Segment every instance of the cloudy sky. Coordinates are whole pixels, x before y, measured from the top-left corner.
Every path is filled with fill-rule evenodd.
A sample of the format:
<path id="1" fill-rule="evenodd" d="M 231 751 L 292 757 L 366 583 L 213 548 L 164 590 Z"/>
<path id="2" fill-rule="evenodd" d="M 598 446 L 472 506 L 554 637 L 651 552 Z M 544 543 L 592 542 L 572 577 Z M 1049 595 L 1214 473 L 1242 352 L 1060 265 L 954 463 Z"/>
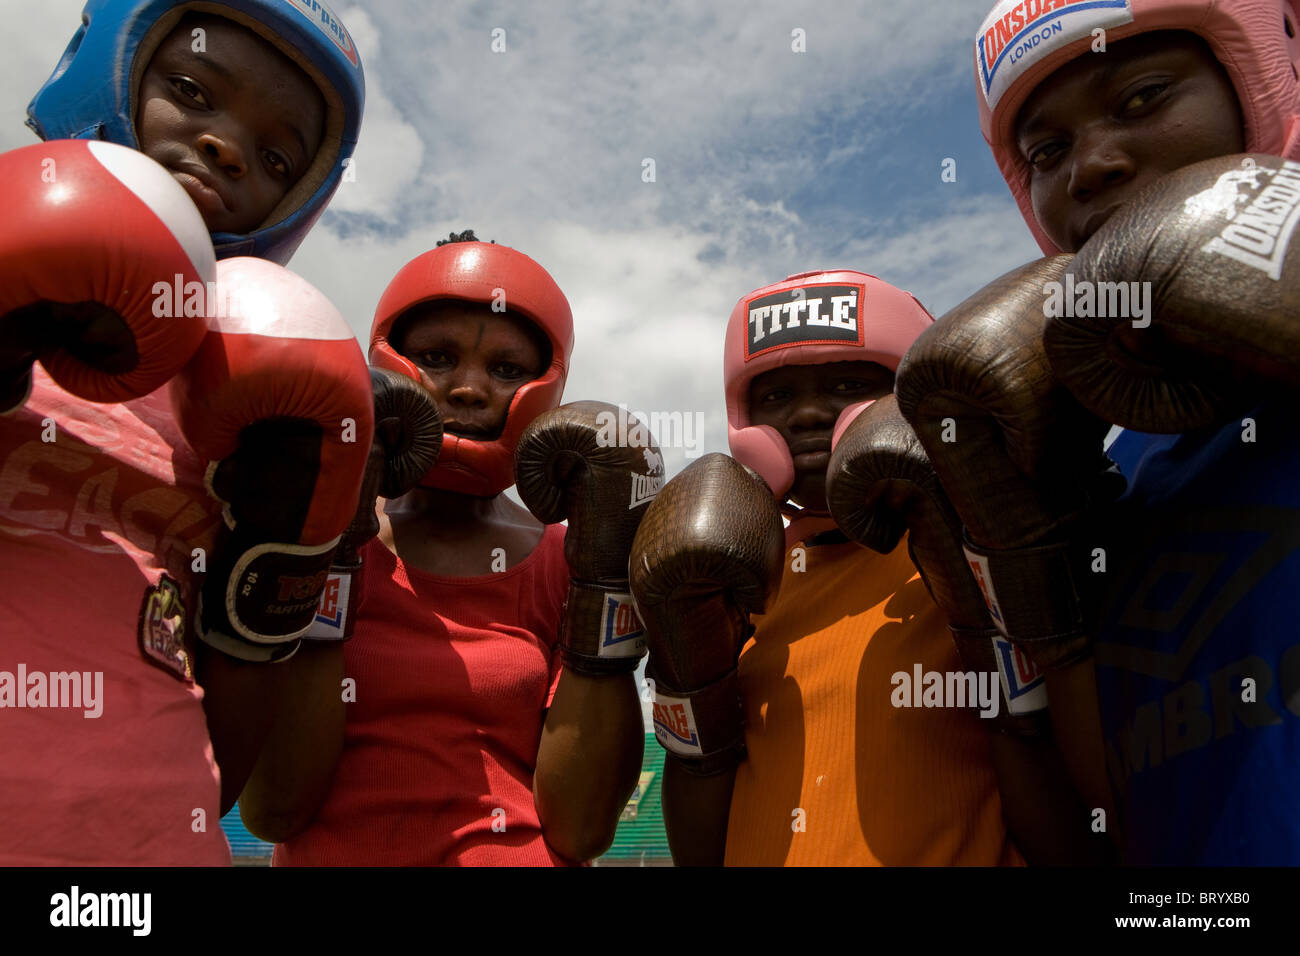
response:
<path id="1" fill-rule="evenodd" d="M 466 228 L 526 252 L 552 272 L 574 306 L 577 343 L 565 399 L 597 398 L 642 411 L 704 413 L 703 451 L 727 450 L 720 353 L 726 319 L 740 295 L 792 273 L 827 268 L 858 268 L 911 291 L 938 316 L 1002 272 L 1039 255 L 978 131 L 969 46 L 993 0 L 932 0 L 924 5 L 868 0 L 822 3 L 756 0 L 630 2 L 487 0 L 373 0 L 364 6 L 334 4 L 358 44 L 366 70 L 367 102 L 354 182 L 346 183 L 290 265 L 328 294 L 364 338 L 381 290 L 401 265 L 451 231 Z M 0 61 L 0 150 L 36 141 L 23 124 L 27 102 L 48 75 L 78 24 L 82 0 L 0 1 L 8 22 L 22 25 L 23 38 Z M 685 465 L 683 448 L 664 447 L 670 475 Z M 946 158 L 956 162 L 956 182 L 940 180 Z M 493 30 L 504 30 L 505 52 L 492 52 Z M 654 160 L 655 182 L 642 182 L 645 159 Z"/>

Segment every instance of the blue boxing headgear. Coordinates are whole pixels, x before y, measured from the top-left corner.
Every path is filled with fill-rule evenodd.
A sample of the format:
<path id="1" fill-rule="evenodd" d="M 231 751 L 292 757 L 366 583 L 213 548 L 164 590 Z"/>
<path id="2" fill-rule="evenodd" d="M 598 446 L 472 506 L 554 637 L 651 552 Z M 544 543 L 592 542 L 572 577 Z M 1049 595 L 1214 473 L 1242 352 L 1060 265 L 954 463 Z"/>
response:
<path id="1" fill-rule="evenodd" d="M 211 237 L 218 257 L 255 256 L 286 264 L 341 183 L 344 161 L 350 158 L 357 142 L 364 101 L 364 75 L 356 47 L 346 28 L 326 5 L 315 0 L 227 0 L 223 2 L 191 2 L 187 0 L 88 0 L 82 14 L 82 23 L 50 77 L 29 104 L 27 124 L 43 139 L 100 139 L 139 149 L 134 120 L 141 78 L 155 50 L 187 12 L 219 15 L 255 32 L 300 66 L 320 89 L 326 104 L 325 130 L 320 147 L 307 170 L 260 227 L 247 234 L 216 233 Z"/>

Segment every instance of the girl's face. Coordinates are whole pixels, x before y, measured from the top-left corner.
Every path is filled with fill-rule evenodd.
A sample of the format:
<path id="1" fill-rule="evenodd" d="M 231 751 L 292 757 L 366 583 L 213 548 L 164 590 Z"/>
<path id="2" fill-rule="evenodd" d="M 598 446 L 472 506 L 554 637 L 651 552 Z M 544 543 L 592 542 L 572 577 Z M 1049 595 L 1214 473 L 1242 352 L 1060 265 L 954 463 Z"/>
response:
<path id="1" fill-rule="evenodd" d="M 1118 207 L 1159 177 L 1203 159 L 1245 151 L 1241 109 L 1231 80 L 1203 40 L 1186 32 L 1159 32 L 1135 36 L 1111 45 L 1106 53 L 1085 53 L 1044 80 L 1022 106 L 1016 121 L 1016 145 L 1030 167 L 1030 189 L 1034 214 L 1042 229 L 1062 251 L 1076 252 Z"/>
<path id="2" fill-rule="evenodd" d="M 421 382 L 433 396 L 442 415 L 446 433 L 478 440 L 491 440 L 501 436 L 511 401 L 520 386 L 540 376 L 544 370 L 544 356 L 536 337 L 528 333 L 521 320 L 507 313 L 494 313 L 487 304 L 442 299 L 421 308 L 417 315 L 404 320 L 396 348 L 420 369 Z"/>
<path id="3" fill-rule="evenodd" d="M 789 447 L 795 468 L 795 481 L 788 498 L 803 507 L 818 511 L 826 511 L 826 471 L 829 463 L 833 430 L 840 413 L 850 405 L 892 393 L 895 374 L 883 365 L 868 361 L 782 366 L 757 376 L 749 386 L 749 417 L 752 425 L 766 425 L 774 428 Z"/>
<path id="4" fill-rule="evenodd" d="M 310 77 L 271 45 L 244 27 L 217 16 L 186 17 L 159 46 L 142 76 L 135 121 L 140 150 L 170 171 L 195 202 L 210 232 L 247 233 L 261 225 L 309 167 L 320 144 L 324 127 L 325 102 Z"/>

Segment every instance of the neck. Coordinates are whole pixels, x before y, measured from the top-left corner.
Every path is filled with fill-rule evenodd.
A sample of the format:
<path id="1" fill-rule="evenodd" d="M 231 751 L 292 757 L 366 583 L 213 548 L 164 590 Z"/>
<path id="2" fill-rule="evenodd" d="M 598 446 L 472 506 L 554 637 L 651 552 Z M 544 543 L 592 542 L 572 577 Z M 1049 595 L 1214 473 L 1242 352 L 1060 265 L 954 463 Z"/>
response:
<path id="1" fill-rule="evenodd" d="M 440 527 L 451 528 L 482 523 L 486 519 L 503 514 L 510 509 L 510 501 L 500 494 L 484 498 L 435 488 L 417 487 L 401 497 L 386 501 L 384 509 L 386 514 L 421 515 L 436 516 Z"/>

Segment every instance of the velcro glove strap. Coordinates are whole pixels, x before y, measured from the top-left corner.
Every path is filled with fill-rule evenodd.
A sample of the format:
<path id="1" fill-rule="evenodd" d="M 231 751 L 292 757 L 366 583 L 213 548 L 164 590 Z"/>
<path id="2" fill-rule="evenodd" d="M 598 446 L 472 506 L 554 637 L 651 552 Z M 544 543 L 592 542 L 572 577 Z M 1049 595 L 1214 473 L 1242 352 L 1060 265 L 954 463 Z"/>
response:
<path id="1" fill-rule="evenodd" d="M 206 644 L 230 657 L 253 663 L 279 663 L 292 658 L 299 648 L 302 640 L 298 639 L 267 644 L 256 643 L 224 633 L 208 626 L 204 619 L 205 611 L 203 596 L 200 592 L 197 637 Z"/>
<path id="2" fill-rule="evenodd" d="M 330 570 L 316 610 L 315 617 L 302 639 L 318 642 L 346 642 L 352 638 L 362 590 L 362 564 L 359 558 L 353 565 L 345 567 L 335 564 Z"/>
<path id="3" fill-rule="evenodd" d="M 732 769 L 745 759 L 747 753 L 744 741 L 744 715 L 737 670 L 733 668 L 712 684 L 692 691 L 679 691 L 663 685 L 655 678 L 651 667 L 647 667 L 647 677 L 654 689 L 653 721 L 657 740 L 689 772 L 698 776 L 709 776 Z"/>
<path id="4" fill-rule="evenodd" d="M 1087 656 L 1088 642 L 1083 613 L 1083 600 L 1086 563 L 1076 545 L 1066 542 L 1009 550 L 980 549 L 963 531 L 963 550 L 995 625 L 1004 636 L 1027 653 L 1041 671 L 1065 666 Z"/>
<path id="5" fill-rule="evenodd" d="M 296 651 L 298 643 L 313 622 L 338 539 L 316 546 L 261 542 L 251 544 L 237 528 L 220 542 L 204 584 L 199 617 L 199 638 L 231 656 L 250 661 L 272 661 L 286 659 Z"/>
<path id="6" fill-rule="evenodd" d="M 561 624 L 560 637 L 564 666 L 571 671 L 591 676 L 634 672 L 646 651 L 645 631 L 626 583 L 622 581 L 622 588 L 571 579 L 570 588 Z"/>
<path id="7" fill-rule="evenodd" d="M 964 669 L 977 673 L 998 673 L 1001 699 L 997 715 L 989 721 L 991 730 L 1018 736 L 1041 737 L 1050 735 L 1047 691 L 1044 677 L 1024 652 L 1019 650 L 994 629 L 967 629 L 950 627 Z"/>

